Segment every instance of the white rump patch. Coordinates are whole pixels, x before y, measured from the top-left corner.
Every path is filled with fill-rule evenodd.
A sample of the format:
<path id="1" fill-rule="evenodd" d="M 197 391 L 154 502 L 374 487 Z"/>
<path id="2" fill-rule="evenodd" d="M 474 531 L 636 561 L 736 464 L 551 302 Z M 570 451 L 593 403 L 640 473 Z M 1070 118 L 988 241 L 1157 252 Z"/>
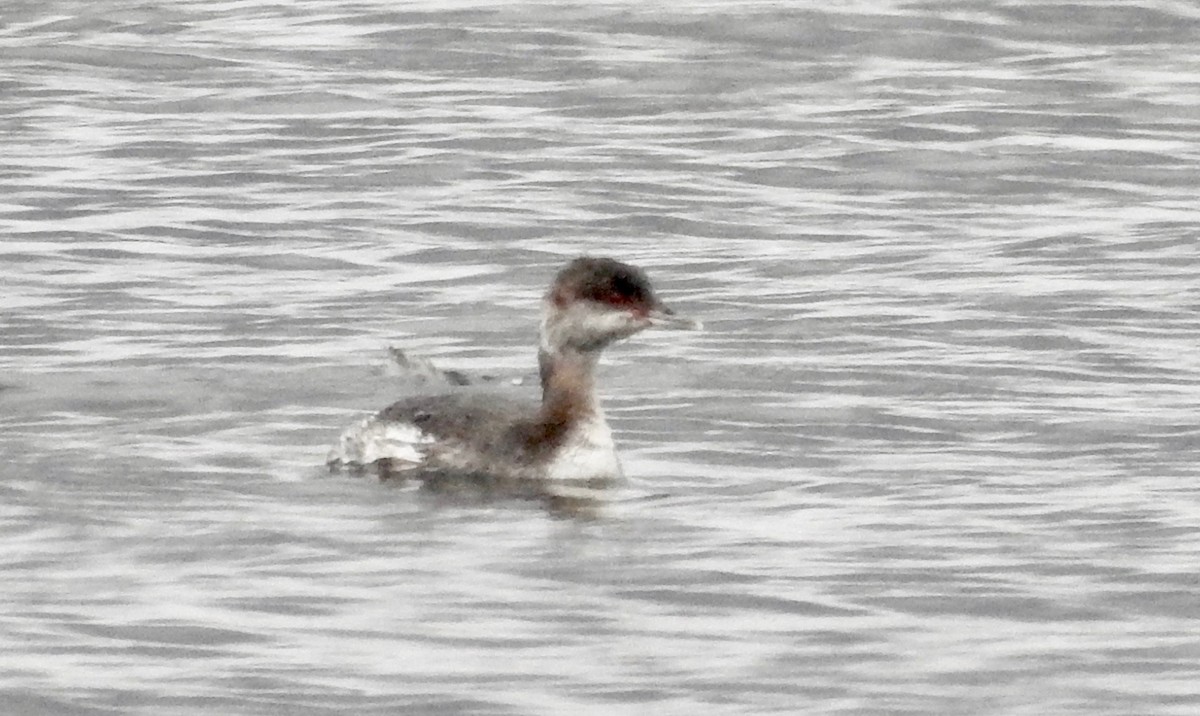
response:
<path id="1" fill-rule="evenodd" d="M 425 459 L 424 446 L 434 442 L 433 438 L 416 426 L 408 423 L 379 420 L 374 416 L 358 422 L 344 431 L 335 446 L 330 451 L 325 462 L 332 467 L 349 466 L 366 466 L 385 458 L 399 464 L 393 467 L 400 467 L 406 464 L 417 468 Z"/>

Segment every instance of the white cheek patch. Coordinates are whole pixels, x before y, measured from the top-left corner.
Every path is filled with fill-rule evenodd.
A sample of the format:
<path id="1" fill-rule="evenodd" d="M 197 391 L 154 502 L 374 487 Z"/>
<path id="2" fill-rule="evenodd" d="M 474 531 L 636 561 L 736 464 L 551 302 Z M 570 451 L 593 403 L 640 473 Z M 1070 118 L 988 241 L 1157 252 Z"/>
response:
<path id="1" fill-rule="evenodd" d="M 363 420 L 344 431 L 335 446 L 330 450 L 326 461 L 331 467 L 348 466 L 365 466 L 385 458 L 403 464 L 417 466 L 424 462 L 426 456 L 424 446 L 431 444 L 435 439 L 413 424 L 399 422 L 383 421 L 372 417 Z"/>
<path id="2" fill-rule="evenodd" d="M 581 301 L 556 313 L 553 306 L 548 304 L 544 312 L 541 333 L 541 349 L 552 353 L 558 346 L 569 346 L 593 345 L 600 347 L 612 341 L 627 337 L 649 326 L 649 320 L 636 316 L 630 311 L 611 308 Z"/>
<path id="3" fill-rule="evenodd" d="M 639 328 L 639 323 L 632 313 L 626 310 L 613 310 L 594 313 L 589 317 L 588 326 L 596 332 L 608 334 L 625 334 L 633 332 Z"/>

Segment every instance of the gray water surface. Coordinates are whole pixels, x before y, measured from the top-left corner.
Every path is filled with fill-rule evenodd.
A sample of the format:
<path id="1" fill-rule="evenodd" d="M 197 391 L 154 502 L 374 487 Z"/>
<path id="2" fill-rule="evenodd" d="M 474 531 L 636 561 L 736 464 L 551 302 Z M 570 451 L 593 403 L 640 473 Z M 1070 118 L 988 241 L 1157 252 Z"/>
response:
<path id="1" fill-rule="evenodd" d="M 1200 177 L 1200 8 L 1186 1 L 773 3 L 179 2 L 14 2 L 0 12 L 0 712 L 16 714 L 1137 714 L 1200 714 Z M 456 369 L 518 378 L 532 376 L 538 299 L 559 264 L 580 253 L 611 255 L 645 266 L 668 303 L 706 322 L 704 334 L 648 333 L 609 351 L 601 382 L 630 481 L 590 518 L 564 518 L 525 501 L 459 502 L 323 471 L 323 454 L 344 424 L 397 398 L 401 387 L 384 367 L 392 344 Z"/>

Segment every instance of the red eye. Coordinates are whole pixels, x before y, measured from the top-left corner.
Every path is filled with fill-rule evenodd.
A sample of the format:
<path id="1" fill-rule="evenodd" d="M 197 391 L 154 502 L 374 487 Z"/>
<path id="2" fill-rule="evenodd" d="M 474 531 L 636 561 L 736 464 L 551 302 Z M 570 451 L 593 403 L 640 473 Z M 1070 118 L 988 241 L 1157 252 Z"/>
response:
<path id="1" fill-rule="evenodd" d="M 604 302 L 614 306 L 622 307 L 634 304 L 639 300 L 636 297 L 627 293 L 623 293 L 617 290 L 611 290 L 604 296 Z"/>
<path id="2" fill-rule="evenodd" d="M 613 308 L 627 312 L 638 318 L 643 318 L 648 314 L 650 310 L 644 295 L 624 293 L 617 291 L 609 291 L 604 295 L 603 302 Z"/>

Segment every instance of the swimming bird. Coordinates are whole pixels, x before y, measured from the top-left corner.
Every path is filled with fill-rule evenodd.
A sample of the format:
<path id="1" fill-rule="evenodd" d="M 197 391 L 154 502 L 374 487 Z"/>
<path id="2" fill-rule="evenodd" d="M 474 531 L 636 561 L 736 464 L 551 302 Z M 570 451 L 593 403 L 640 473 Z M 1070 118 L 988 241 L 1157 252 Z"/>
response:
<path id="1" fill-rule="evenodd" d="M 676 315 L 657 296 L 643 270 L 610 258 L 581 257 L 573 260 L 560 270 L 542 301 L 538 362 L 542 394 L 541 402 L 522 402 L 503 395 L 461 390 L 402 399 L 345 430 L 326 460 L 331 469 L 374 470 L 381 478 L 412 477 L 427 480 L 455 476 L 480 480 L 491 486 L 528 488 L 549 483 L 590 483 L 620 479 L 622 470 L 610 430 L 596 393 L 596 366 L 602 350 L 649 327 L 697 329 L 700 323 Z"/>

